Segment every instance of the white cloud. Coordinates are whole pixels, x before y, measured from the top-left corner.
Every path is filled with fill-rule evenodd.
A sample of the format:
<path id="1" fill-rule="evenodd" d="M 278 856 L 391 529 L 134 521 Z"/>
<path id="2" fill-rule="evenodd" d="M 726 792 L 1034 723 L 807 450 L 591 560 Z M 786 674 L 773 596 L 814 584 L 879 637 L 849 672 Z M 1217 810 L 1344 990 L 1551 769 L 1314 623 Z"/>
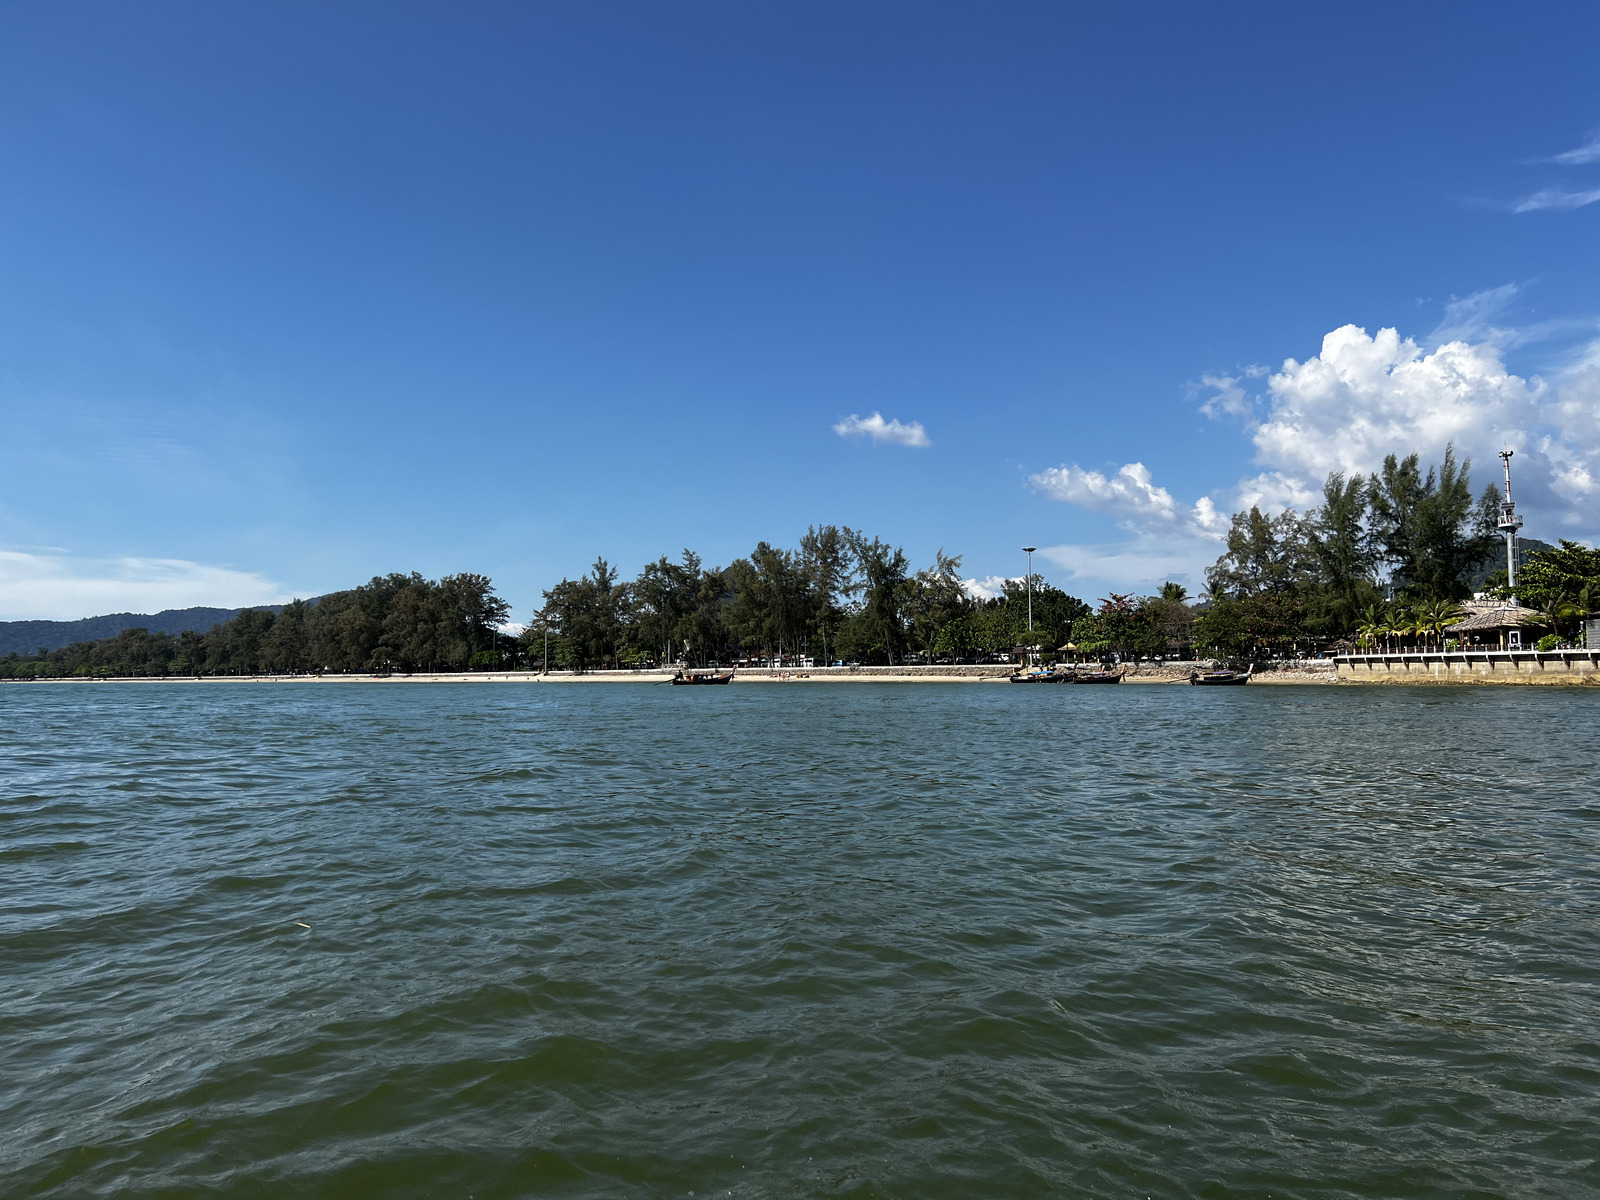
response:
<path id="1" fill-rule="evenodd" d="M 1150 533 L 1181 532 L 1203 537 L 1218 537 L 1226 530 L 1226 522 L 1208 496 L 1189 508 L 1182 508 L 1165 488 L 1155 485 L 1148 467 L 1139 462 L 1123 464 L 1112 477 L 1074 465 L 1051 468 L 1029 477 L 1031 485 L 1055 499 L 1114 516 L 1129 531 Z"/>
<path id="2" fill-rule="evenodd" d="M 1141 463 L 1124 464 L 1113 477 L 1108 477 L 1097 471 L 1087 471 L 1076 466 L 1051 468 L 1030 478 L 1034 485 L 1055 499 L 1122 516 L 1154 517 L 1171 520 L 1175 511 L 1175 501 L 1165 489 L 1154 485 L 1149 470 Z"/>
<path id="3" fill-rule="evenodd" d="M 1600 339 L 1595 339 L 1561 381 L 1553 405 L 1553 421 L 1560 434 L 1541 437 L 1534 450 L 1549 463 L 1553 490 L 1568 503 L 1558 519 L 1569 529 L 1588 529 L 1591 536 L 1599 522 L 1594 515 L 1594 502 L 1600 498 Z"/>
<path id="4" fill-rule="evenodd" d="M 1518 213 L 1552 210 L 1573 210 L 1600 201 L 1600 189 L 1593 189 L 1576 191 L 1558 187 L 1543 189 L 1524 198 L 1514 205 L 1512 211 Z"/>
<path id="5" fill-rule="evenodd" d="M 0 620 L 39 619 L 71 620 L 120 612 L 154 613 L 165 609 L 203 606 L 238 607 L 281 602 L 288 598 L 282 587 L 258 574 L 174 559 L 128 558 L 103 559 L 0 550 Z"/>
<path id="6" fill-rule="evenodd" d="M 1229 514 L 1256 505 L 1267 511 L 1304 510 L 1320 502 L 1321 483 L 1330 472 L 1371 473 L 1391 454 L 1420 453 L 1426 462 L 1437 462 L 1447 443 L 1454 442 L 1459 459 L 1472 458 L 1477 490 L 1498 476 L 1495 454 L 1505 446 L 1517 450 L 1515 488 L 1531 536 L 1595 538 L 1600 530 L 1600 337 L 1593 337 L 1547 380 L 1516 375 L 1504 365 L 1504 350 L 1541 336 L 1538 329 L 1500 327 L 1494 319 L 1518 294 L 1511 284 L 1451 302 L 1439 332 L 1458 335 L 1429 343 L 1431 352 L 1390 328 L 1371 334 L 1350 324 L 1325 335 L 1319 353 L 1302 362 L 1290 358 L 1269 377 L 1246 428 L 1255 445 L 1257 472 L 1186 507 L 1136 461 L 1107 474 L 1070 465 L 1031 475 L 1031 485 L 1055 499 L 1114 517 L 1130 536 L 1124 543 L 1094 545 L 1070 544 L 1046 548 L 1044 558 L 1072 575 L 1125 590 L 1147 588 L 1166 578 L 1198 582 L 1227 530 Z M 1206 378 L 1222 405 L 1238 409 L 1235 377 Z"/>
<path id="7" fill-rule="evenodd" d="M 1287 509 L 1303 510 L 1321 501 L 1320 490 L 1310 486 L 1304 481 L 1273 470 L 1240 481 L 1235 490 L 1230 505 L 1231 511 L 1244 511 L 1256 506 L 1265 512 L 1277 513 Z"/>
<path id="8" fill-rule="evenodd" d="M 1481 290 L 1459 298 L 1453 297 L 1447 305 L 1442 319 L 1428 339 L 1436 344 L 1456 340 L 1504 340 L 1511 332 L 1496 325 L 1495 320 L 1520 294 L 1520 288 L 1513 282 L 1494 288 Z"/>
<path id="9" fill-rule="evenodd" d="M 835 433 L 842 437 L 851 438 L 865 437 L 875 443 L 888 443 L 920 448 L 932 445 L 921 422 L 903 423 L 896 419 L 885 419 L 880 412 L 875 411 L 867 419 L 854 414 L 832 426 Z"/>
<path id="10" fill-rule="evenodd" d="M 1300 363 L 1290 358 L 1268 381 L 1271 411 L 1252 433 L 1259 462 L 1292 478 L 1319 480 L 1332 471 L 1371 471 L 1388 452 L 1439 451 L 1452 440 L 1464 454 L 1498 450 L 1501 444 L 1521 445 L 1537 413 L 1544 386 L 1539 380 L 1528 381 L 1508 372 L 1495 345 L 1450 341 L 1425 355 L 1412 339 L 1401 339 L 1395 329 L 1382 329 L 1374 336 L 1351 324 L 1325 335 L 1320 354 Z"/>
<path id="11" fill-rule="evenodd" d="M 1254 400 L 1247 396 L 1237 377 L 1221 375 L 1204 375 L 1201 381 L 1203 385 L 1214 390 L 1214 394 L 1201 406 L 1200 411 L 1205 415 L 1212 418 L 1227 416 L 1246 418 L 1253 414 Z"/>
<path id="12" fill-rule="evenodd" d="M 1042 548 L 1039 555 L 1067 573 L 1069 579 L 1086 581 L 1112 590 L 1154 593 L 1168 580 L 1185 584 L 1193 594 L 1203 586 L 1204 571 L 1217 557 L 1217 548 L 1213 543 L 1189 537 L 1161 537 L 1141 535 L 1128 542 L 1108 544 L 1067 544 Z"/>
<path id="13" fill-rule="evenodd" d="M 1009 582 L 1022 582 L 1021 577 L 1010 579 L 996 575 L 991 575 L 981 579 L 966 579 L 962 581 L 963 587 L 969 596 L 979 599 L 996 599 L 1004 594 L 1005 584 Z"/>
<path id="14" fill-rule="evenodd" d="M 1581 146 L 1540 161 L 1548 163 L 1567 165 L 1584 165 L 1600 161 L 1600 129 L 1591 134 L 1589 140 Z"/>
<path id="15" fill-rule="evenodd" d="M 1325 336 L 1321 353 L 1303 363 L 1290 359 L 1269 380 L 1270 410 L 1252 432 L 1259 463 L 1270 468 L 1278 493 L 1312 492 L 1329 472 L 1372 472 L 1388 453 L 1418 452 L 1433 462 L 1452 441 L 1459 456 L 1476 461 L 1475 483 L 1480 487 L 1495 475 L 1493 457 L 1502 447 L 1515 449 L 1517 497 L 1529 516 L 1571 528 L 1597 529 L 1593 503 L 1600 495 L 1600 341 L 1595 339 L 1551 380 L 1518 376 L 1505 368 L 1499 341 L 1447 341 L 1428 353 L 1390 328 L 1369 337 L 1364 329 L 1348 325 Z M 1240 498 L 1254 484 L 1264 495 L 1273 491 L 1258 479 L 1243 485 Z M 1507 341 L 1516 343 L 1522 335 L 1513 329 Z"/>

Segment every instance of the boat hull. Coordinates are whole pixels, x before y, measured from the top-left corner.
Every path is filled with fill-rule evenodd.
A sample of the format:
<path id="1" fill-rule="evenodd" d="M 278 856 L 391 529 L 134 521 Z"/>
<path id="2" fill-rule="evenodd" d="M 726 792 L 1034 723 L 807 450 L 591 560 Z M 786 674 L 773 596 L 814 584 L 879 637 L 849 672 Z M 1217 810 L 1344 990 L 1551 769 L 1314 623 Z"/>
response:
<path id="1" fill-rule="evenodd" d="M 733 679 L 733 672 L 724 674 L 710 675 L 677 674 L 670 682 L 674 685 L 695 685 L 699 686 L 728 684 Z"/>
<path id="2" fill-rule="evenodd" d="M 1252 673 L 1248 671 L 1244 673 L 1230 672 L 1203 675 L 1197 672 L 1191 674 L 1189 681 L 1191 685 L 1214 686 L 1236 686 L 1248 684 Z"/>

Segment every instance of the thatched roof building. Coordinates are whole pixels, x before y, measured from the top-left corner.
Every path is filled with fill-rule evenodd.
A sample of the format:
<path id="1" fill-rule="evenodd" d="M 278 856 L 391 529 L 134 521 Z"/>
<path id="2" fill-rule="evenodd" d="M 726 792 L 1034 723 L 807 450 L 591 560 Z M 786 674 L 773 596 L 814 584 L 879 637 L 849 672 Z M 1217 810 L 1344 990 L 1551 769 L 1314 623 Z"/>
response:
<path id="1" fill-rule="evenodd" d="M 1485 602 L 1480 601 L 1463 604 L 1463 618 L 1446 628 L 1446 632 L 1468 643 L 1496 642 L 1503 645 L 1510 639 L 1514 645 L 1520 644 L 1520 636 L 1515 640 L 1507 638 L 1511 631 L 1520 631 L 1529 627 L 1547 627 L 1552 623 L 1545 613 L 1513 603 L 1495 601 Z"/>
<path id="2" fill-rule="evenodd" d="M 1549 623 L 1549 618 L 1541 611 L 1524 607 L 1513 603 L 1498 603 L 1491 605 L 1470 604 L 1463 606 L 1463 619 L 1445 628 L 1451 634 L 1489 632 Z"/>

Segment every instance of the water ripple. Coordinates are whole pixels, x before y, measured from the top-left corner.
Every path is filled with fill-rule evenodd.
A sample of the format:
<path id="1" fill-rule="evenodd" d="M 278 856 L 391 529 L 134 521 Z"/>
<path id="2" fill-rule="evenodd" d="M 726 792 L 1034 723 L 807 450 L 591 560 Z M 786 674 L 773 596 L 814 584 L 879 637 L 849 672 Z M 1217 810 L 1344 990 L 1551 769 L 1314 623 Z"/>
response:
<path id="1" fill-rule="evenodd" d="M 267 689 L 172 685 L 0 689 L 0 1120 L 0 1191 L 7 1195 L 800 1196 L 1566 1196 L 1596 1193 L 1600 1090 L 1600 802 L 1586 691 L 1273 688 L 734 687 L 695 695 L 649 687 L 290 686 Z"/>

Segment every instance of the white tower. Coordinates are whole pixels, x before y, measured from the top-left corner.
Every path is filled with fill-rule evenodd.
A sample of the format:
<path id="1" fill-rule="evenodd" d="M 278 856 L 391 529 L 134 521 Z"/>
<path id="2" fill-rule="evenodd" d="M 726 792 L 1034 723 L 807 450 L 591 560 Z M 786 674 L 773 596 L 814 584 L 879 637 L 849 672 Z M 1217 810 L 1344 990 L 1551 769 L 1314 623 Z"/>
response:
<path id="1" fill-rule="evenodd" d="M 1506 539 L 1508 571 L 1508 590 L 1514 602 L 1517 583 L 1517 566 L 1516 543 L 1517 531 L 1523 526 L 1523 520 L 1516 513 L 1511 491 L 1510 462 L 1514 452 L 1507 448 L 1499 454 L 1504 463 L 1505 479 L 1505 494 L 1501 509 L 1501 518 L 1497 527 Z"/>

